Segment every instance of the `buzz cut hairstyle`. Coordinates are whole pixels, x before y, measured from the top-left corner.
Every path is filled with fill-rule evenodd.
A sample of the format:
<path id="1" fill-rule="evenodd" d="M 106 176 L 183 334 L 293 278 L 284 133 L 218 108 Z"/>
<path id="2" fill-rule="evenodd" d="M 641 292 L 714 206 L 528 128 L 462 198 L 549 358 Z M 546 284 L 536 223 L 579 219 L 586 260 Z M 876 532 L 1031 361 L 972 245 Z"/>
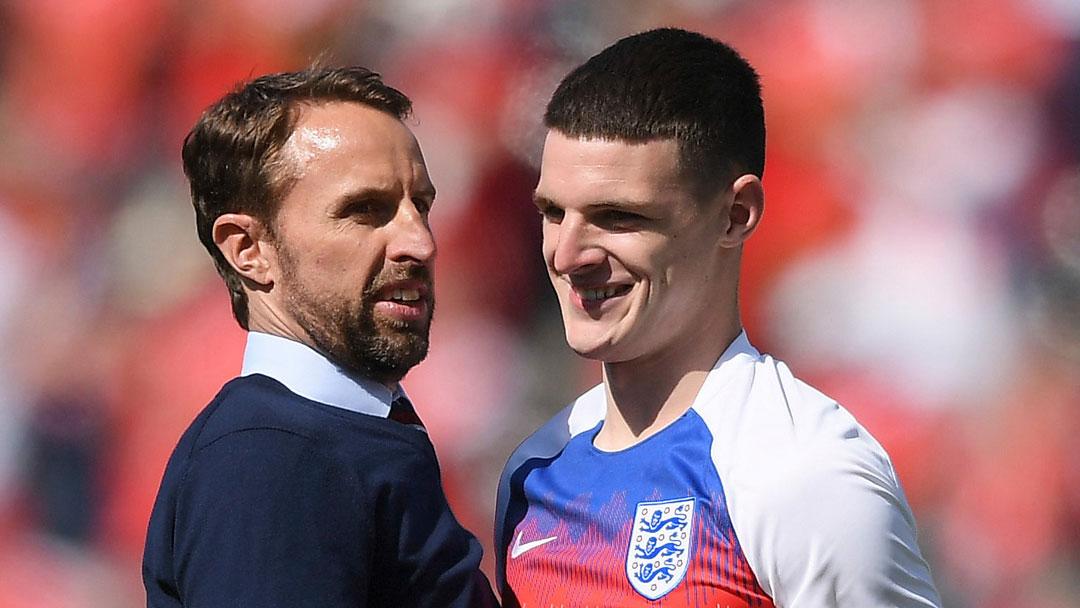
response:
<path id="1" fill-rule="evenodd" d="M 679 145 L 681 162 L 706 193 L 730 184 L 737 175 L 747 173 L 763 177 L 765 155 L 765 125 L 760 80 L 752 66 L 732 47 L 701 34 L 674 28 L 660 28 L 622 38 L 569 73 L 559 84 L 547 106 L 544 117 L 545 127 L 571 137 L 642 143 L 673 138 Z"/>
<path id="2" fill-rule="evenodd" d="M 294 131 L 303 107 L 335 102 L 356 103 L 384 112 L 402 121 L 411 114 L 412 106 L 409 97 L 383 82 L 379 74 L 362 67 L 325 67 L 316 65 L 300 71 L 269 74 L 239 85 L 207 109 L 184 139 L 182 154 L 184 172 L 189 181 L 199 239 L 210 254 L 229 291 L 234 316 L 241 327 L 248 330 L 248 306 L 241 276 L 230 265 L 213 240 L 213 226 L 218 217 L 227 213 L 244 213 L 256 218 L 270 235 L 274 234 L 274 221 L 281 202 L 295 184 L 293 169 L 282 156 L 282 149 Z"/>

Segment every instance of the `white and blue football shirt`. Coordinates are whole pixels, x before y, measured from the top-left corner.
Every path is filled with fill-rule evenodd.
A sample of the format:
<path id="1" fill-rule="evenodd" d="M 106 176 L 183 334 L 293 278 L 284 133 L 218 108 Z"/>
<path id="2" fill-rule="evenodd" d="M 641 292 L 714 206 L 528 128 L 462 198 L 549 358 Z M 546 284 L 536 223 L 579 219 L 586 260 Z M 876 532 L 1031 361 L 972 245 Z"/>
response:
<path id="1" fill-rule="evenodd" d="M 913 517 L 888 456 L 874 438 L 841 406 L 794 377 L 785 364 L 755 350 L 743 333 L 721 355 L 687 412 L 661 431 L 622 451 L 597 450 L 593 442 L 607 410 L 604 385 L 595 386 L 526 440 L 510 458 L 500 482 L 496 534 L 499 585 L 505 606 L 540 608 L 571 606 L 671 606 L 820 608 L 824 607 L 941 606 L 929 570 L 917 547 Z"/>

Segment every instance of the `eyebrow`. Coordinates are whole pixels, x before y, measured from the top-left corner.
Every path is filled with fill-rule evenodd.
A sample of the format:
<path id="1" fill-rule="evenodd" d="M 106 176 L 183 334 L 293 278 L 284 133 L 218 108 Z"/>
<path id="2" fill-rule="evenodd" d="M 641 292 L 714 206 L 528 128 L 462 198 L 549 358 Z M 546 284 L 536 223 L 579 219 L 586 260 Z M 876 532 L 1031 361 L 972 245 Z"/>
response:
<path id="1" fill-rule="evenodd" d="M 532 200 L 534 205 L 538 207 L 542 207 L 557 206 L 555 202 L 540 194 L 535 191 L 532 196 Z"/>
<path id="2" fill-rule="evenodd" d="M 392 196 L 396 196 L 396 187 L 385 188 L 377 186 L 363 186 L 356 189 L 344 193 L 338 197 L 338 202 L 343 203 L 370 198 L 388 198 Z M 436 195 L 436 190 L 433 186 L 421 188 L 410 193 L 412 197 L 428 197 L 434 199 Z"/>
<path id="3" fill-rule="evenodd" d="M 654 201 L 647 201 L 628 199 L 610 199 L 593 201 L 585 205 L 586 208 L 595 209 L 612 208 L 634 210 L 647 210 L 656 208 L 663 205 Z M 543 208 L 552 206 L 562 208 L 557 202 L 547 197 L 534 192 L 532 198 L 534 205 Z"/>
<path id="4" fill-rule="evenodd" d="M 433 185 L 430 187 L 422 188 L 417 190 L 413 192 L 413 196 L 425 196 L 429 197 L 433 199 L 437 196 L 437 192 Z"/>
<path id="5" fill-rule="evenodd" d="M 336 203 L 336 210 L 341 211 L 347 209 L 350 204 L 361 201 L 382 199 L 383 200 L 390 198 L 393 194 L 391 189 L 377 188 L 379 187 L 364 186 L 356 189 L 347 191 L 338 197 Z"/>

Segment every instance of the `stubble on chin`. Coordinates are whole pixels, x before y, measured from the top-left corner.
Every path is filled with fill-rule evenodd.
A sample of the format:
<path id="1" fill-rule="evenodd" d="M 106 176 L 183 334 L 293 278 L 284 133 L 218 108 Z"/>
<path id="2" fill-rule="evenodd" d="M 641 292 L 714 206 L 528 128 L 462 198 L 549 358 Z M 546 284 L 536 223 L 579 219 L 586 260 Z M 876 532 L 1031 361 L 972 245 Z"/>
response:
<path id="1" fill-rule="evenodd" d="M 414 323 L 377 317 L 373 309 L 379 290 L 389 282 L 407 279 L 422 279 L 430 283 L 430 274 L 425 266 L 399 267 L 381 273 L 355 297 L 336 296 L 312 293 L 288 267 L 284 274 L 291 288 L 286 299 L 288 311 L 308 336 L 314 347 L 336 365 L 349 373 L 383 383 L 397 382 L 413 367 L 422 361 L 428 353 L 430 325 L 434 309 L 434 299 L 429 289 L 427 319 Z"/>

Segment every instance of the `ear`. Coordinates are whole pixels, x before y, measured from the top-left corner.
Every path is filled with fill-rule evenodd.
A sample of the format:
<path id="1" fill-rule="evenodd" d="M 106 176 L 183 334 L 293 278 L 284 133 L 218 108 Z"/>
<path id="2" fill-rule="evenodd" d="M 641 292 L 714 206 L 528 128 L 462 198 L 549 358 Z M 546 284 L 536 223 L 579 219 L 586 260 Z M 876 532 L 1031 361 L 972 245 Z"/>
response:
<path id="1" fill-rule="evenodd" d="M 269 243 L 263 238 L 266 232 L 259 220 L 247 214 L 227 213 L 216 218 L 212 230 L 213 240 L 227 261 L 239 275 L 261 286 L 269 287 L 274 281 Z"/>
<path id="2" fill-rule="evenodd" d="M 745 174 L 736 179 L 732 186 L 731 193 L 731 203 L 726 209 L 727 216 L 726 229 L 721 236 L 721 243 L 726 247 L 736 247 L 742 244 L 756 228 L 763 212 L 764 204 L 764 195 L 763 186 L 759 178 L 752 174 Z"/>

